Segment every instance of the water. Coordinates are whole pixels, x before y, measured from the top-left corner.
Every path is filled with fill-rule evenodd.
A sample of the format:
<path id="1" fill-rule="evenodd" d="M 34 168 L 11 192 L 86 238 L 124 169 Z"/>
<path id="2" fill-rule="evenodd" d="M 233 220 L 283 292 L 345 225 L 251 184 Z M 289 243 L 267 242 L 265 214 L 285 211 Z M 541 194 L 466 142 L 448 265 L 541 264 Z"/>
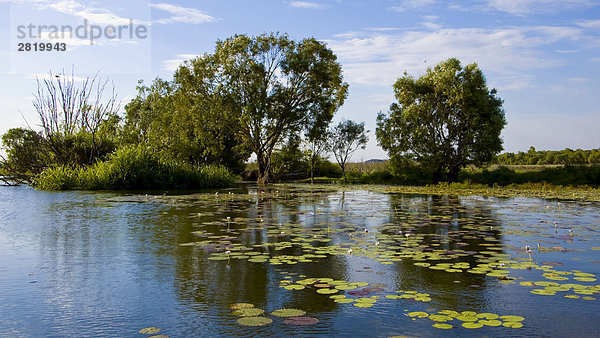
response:
<path id="1" fill-rule="evenodd" d="M 69 192 L 40 192 L 27 187 L 0 187 L 0 336 L 21 337 L 107 336 L 112 337 L 140 337 L 139 330 L 152 325 L 171 337 L 200 336 L 387 336 L 400 335 L 437 336 L 600 336 L 599 286 L 600 268 L 600 205 L 521 198 L 446 197 L 390 194 L 360 190 L 342 191 L 281 186 L 260 190 L 253 186 L 239 186 L 232 189 L 206 193 L 148 194 Z M 458 318 L 448 322 L 453 328 L 445 331 L 431 326 L 437 323 L 427 318 L 412 318 L 407 314 L 421 310 L 431 315 L 441 310 L 468 311 L 525 317 L 522 328 L 497 327 L 465 328 Z M 374 297 L 375 303 L 367 308 L 334 302 L 328 295 L 316 293 L 319 284 L 331 283 L 330 290 L 346 281 L 370 284 L 337 292 L 351 299 Z M 252 303 L 274 322 L 262 327 L 239 326 L 230 306 L 239 302 Z M 298 308 L 320 321 L 316 325 L 294 326 L 269 313 L 279 308 Z M 330 278 L 339 282 L 314 282 L 302 290 L 288 290 L 283 287 L 309 278 Z M 551 295 L 532 294 L 532 290 L 546 290 L 544 282 L 572 285 Z M 412 293 L 430 294 L 422 300 L 389 298 Z M 486 271 L 476 271 L 483 265 L 492 266 Z M 364 290 L 361 297 L 350 292 Z"/>

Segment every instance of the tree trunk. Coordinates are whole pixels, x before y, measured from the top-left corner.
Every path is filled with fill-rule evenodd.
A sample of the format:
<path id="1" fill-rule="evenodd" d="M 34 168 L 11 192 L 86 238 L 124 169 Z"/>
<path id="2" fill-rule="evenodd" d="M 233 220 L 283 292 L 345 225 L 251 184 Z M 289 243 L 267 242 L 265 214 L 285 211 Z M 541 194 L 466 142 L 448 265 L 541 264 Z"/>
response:
<path id="1" fill-rule="evenodd" d="M 260 153 L 261 154 L 257 154 L 258 170 L 258 176 L 257 183 L 259 184 L 263 184 L 270 183 L 271 181 L 271 175 L 270 171 L 271 169 L 270 156 L 264 156 L 264 154 Z"/>
<path id="2" fill-rule="evenodd" d="M 348 182 L 347 181 L 345 166 L 346 165 L 341 165 L 341 167 L 343 175 L 344 183 Z"/>

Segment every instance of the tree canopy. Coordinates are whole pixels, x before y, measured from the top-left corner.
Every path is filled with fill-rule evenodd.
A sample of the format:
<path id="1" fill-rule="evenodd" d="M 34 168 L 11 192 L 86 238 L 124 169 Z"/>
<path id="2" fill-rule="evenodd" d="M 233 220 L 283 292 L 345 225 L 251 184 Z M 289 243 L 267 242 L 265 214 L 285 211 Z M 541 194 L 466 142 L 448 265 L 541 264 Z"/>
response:
<path id="1" fill-rule="evenodd" d="M 236 129 L 236 137 L 256 155 L 259 172 L 259 182 L 266 183 L 271 179 L 271 156 L 276 146 L 282 142 L 286 135 L 300 132 L 311 126 L 328 125 L 337 109 L 342 105 L 346 97 L 348 85 L 343 82 L 342 70 L 334 53 L 323 43 L 311 38 L 297 42 L 290 40 L 286 35 L 272 34 L 268 35 L 264 34 L 256 37 L 238 35 L 217 43 L 215 53 L 207 54 L 187 62 L 177 70 L 175 77 L 182 83 L 189 83 L 193 92 L 203 99 L 206 104 L 219 107 L 219 113 L 235 121 Z"/>
<path id="2" fill-rule="evenodd" d="M 335 158 L 342 170 L 344 181 L 346 181 L 346 164 L 351 158 L 353 153 L 359 148 L 365 149 L 368 140 L 367 131 L 365 131 L 365 122 L 359 123 L 350 120 L 344 120 L 334 127 L 330 133 L 330 146 Z"/>
<path id="3" fill-rule="evenodd" d="M 437 64 L 433 69 L 429 68 L 425 74 L 417 79 L 405 73 L 394 85 L 395 96 L 398 102 L 391 104 L 389 114 L 378 114 L 376 135 L 380 145 L 388 152 L 391 158 L 415 161 L 433 171 L 433 181 L 446 180 L 455 181 L 461 168 L 471 164 L 479 165 L 489 161 L 503 149 L 500 134 L 506 123 L 501 101 L 495 89 L 489 90 L 484 75 L 475 63 L 462 67 L 459 60 L 452 58 Z"/>

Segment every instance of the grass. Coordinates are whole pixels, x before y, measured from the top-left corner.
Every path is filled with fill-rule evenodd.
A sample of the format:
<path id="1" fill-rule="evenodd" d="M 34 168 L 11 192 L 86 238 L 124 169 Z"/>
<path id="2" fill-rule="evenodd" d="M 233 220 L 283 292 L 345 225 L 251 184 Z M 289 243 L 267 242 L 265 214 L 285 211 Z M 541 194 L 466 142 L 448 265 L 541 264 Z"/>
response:
<path id="1" fill-rule="evenodd" d="M 570 200 L 594 202 L 600 202 L 600 188 L 596 188 L 587 186 L 574 187 L 570 186 L 561 186 L 544 183 L 513 184 L 506 186 L 491 186 L 467 182 L 465 183 L 443 183 L 435 185 L 417 186 L 405 186 L 370 184 L 362 185 L 358 184 L 352 185 L 335 184 L 307 185 L 313 188 L 324 187 L 336 189 L 361 189 L 389 193 L 419 194 L 430 195 L 484 196 L 505 197 L 527 197 L 562 200 Z M 332 183 L 327 181 L 321 183 Z"/>
<path id="2" fill-rule="evenodd" d="M 233 178 L 230 172 L 224 167 L 211 165 L 205 166 L 193 166 L 186 163 L 175 161 L 143 147 L 127 147 L 118 150 L 110 156 L 108 161 L 98 163 L 92 166 L 73 168 L 66 166 L 57 166 L 49 168 L 36 177 L 33 184 L 36 189 L 45 190 L 128 190 L 173 188 L 178 189 L 201 188 L 212 188 L 225 187 L 231 185 Z"/>

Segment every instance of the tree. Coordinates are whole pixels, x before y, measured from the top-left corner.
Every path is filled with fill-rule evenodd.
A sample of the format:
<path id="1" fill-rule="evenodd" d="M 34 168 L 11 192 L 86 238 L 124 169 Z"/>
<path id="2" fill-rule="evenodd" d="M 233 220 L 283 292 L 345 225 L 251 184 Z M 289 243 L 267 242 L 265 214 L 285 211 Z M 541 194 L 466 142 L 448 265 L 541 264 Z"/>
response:
<path id="1" fill-rule="evenodd" d="M 234 172 L 241 172 L 249 155 L 247 148 L 236 138 L 236 121 L 226 114 L 222 105 L 208 97 L 196 89 L 198 85 L 193 77 L 185 76 L 175 76 L 173 81 L 165 81 L 161 79 L 155 79 L 149 87 L 140 82 L 137 87 L 138 91 L 138 96 L 126 105 L 125 131 L 123 137 L 125 143 L 134 144 L 143 143 L 155 149 L 163 151 L 168 157 L 195 165 L 204 164 L 223 164 Z"/>
<path id="2" fill-rule="evenodd" d="M 207 54 L 187 62 L 177 70 L 175 78 L 187 78 L 189 83 L 194 83 L 193 89 L 206 103 L 220 106 L 222 114 L 233 118 L 236 122 L 236 137 L 240 140 L 256 155 L 259 169 L 258 183 L 270 182 L 272 169 L 271 156 L 276 146 L 291 132 L 299 132 L 308 126 L 322 123 L 329 124 L 335 112 L 344 102 L 347 92 L 347 84 L 343 82 L 342 71 L 335 55 L 325 44 L 312 38 L 305 39 L 299 42 L 292 41 L 285 35 L 272 34 L 252 37 L 237 35 L 223 41 L 218 41 L 214 54 Z"/>
<path id="3" fill-rule="evenodd" d="M 66 165 L 84 165 L 93 164 L 97 159 L 105 156 L 114 150 L 114 146 L 107 136 L 102 132 L 112 128 L 103 128 L 104 125 L 118 123 L 117 113 L 120 107 L 114 85 L 109 88 L 111 92 L 107 98 L 104 94 L 109 84 L 109 79 L 102 79 L 97 75 L 80 80 L 76 79 L 73 70 L 70 75 L 64 72 L 57 74 L 50 72 L 48 78 L 41 80 L 37 79 L 37 91 L 34 95 L 33 104 L 39 117 L 42 129 L 40 133 L 46 150 L 51 153 L 53 164 Z"/>
<path id="4" fill-rule="evenodd" d="M 311 184 L 314 183 L 314 174 L 315 168 L 319 160 L 321 155 L 329 150 L 329 145 L 330 135 L 328 129 L 314 128 L 310 128 L 306 135 L 306 142 L 308 155 L 309 165 Z"/>
<path id="5" fill-rule="evenodd" d="M 365 131 L 365 122 L 359 123 L 350 120 L 346 120 L 341 122 L 336 126 L 333 129 L 331 133 L 331 150 L 333 153 L 337 162 L 341 167 L 343 176 L 345 181 L 347 180 L 346 173 L 346 165 L 352 155 L 358 148 L 365 149 L 368 140 L 367 131 Z"/>
<path id="6" fill-rule="evenodd" d="M 415 161 L 432 170 L 434 183 L 442 180 L 457 181 L 459 170 L 470 164 L 479 165 L 489 161 L 503 149 L 500 134 L 506 123 L 501 99 L 497 97 L 495 89 L 489 90 L 484 75 L 475 63 L 462 67 L 459 60 L 452 58 L 437 64 L 433 69 L 429 68 L 423 76 L 416 80 L 405 73 L 394 85 L 395 96 L 398 102 L 391 105 L 388 115 L 380 113 L 377 119 L 377 128 L 376 133 L 379 144 L 389 153 L 390 157 L 402 157 Z"/>
<path id="7" fill-rule="evenodd" d="M 2 168 L 5 174 L 1 179 L 7 184 L 12 184 L 31 183 L 33 176 L 42 172 L 45 168 L 48 162 L 48 155 L 43 149 L 43 139 L 39 134 L 32 130 L 21 128 L 12 128 L 2 135 L 2 140 L 3 148 L 7 154 L 6 158 L 0 156 Z"/>

